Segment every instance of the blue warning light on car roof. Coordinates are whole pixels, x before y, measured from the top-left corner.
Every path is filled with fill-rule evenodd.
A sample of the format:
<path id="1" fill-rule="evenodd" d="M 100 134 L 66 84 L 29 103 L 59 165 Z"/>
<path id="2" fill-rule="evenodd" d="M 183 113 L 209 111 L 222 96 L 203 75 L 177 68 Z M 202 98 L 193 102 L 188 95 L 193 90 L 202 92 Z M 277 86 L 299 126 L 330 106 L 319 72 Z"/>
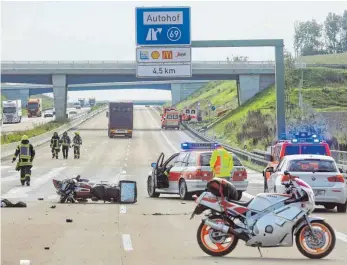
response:
<path id="1" fill-rule="evenodd" d="M 211 142 L 183 142 L 185 143 L 181 143 L 181 149 L 186 150 L 193 150 L 214 149 L 221 145 L 220 144 Z"/>

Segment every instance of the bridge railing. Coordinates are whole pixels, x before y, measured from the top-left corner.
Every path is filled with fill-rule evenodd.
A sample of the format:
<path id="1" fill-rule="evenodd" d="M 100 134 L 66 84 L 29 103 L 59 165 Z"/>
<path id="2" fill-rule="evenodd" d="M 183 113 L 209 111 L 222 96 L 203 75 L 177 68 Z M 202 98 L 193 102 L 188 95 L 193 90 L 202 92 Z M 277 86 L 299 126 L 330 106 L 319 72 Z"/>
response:
<path id="1" fill-rule="evenodd" d="M 94 60 L 82 60 L 74 61 L 64 60 L 58 61 L 2 61 L 1 65 L 2 64 L 123 64 L 137 64 L 137 62 L 132 60 L 104 60 L 100 61 Z M 252 64 L 256 64 L 260 65 L 265 64 L 275 64 L 275 62 L 273 61 L 219 61 L 203 61 L 197 60 L 199 61 L 192 61 L 192 63 L 211 64 L 241 64 L 245 65 Z"/>
<path id="2" fill-rule="evenodd" d="M 61 70 L 70 69 L 79 70 L 102 69 L 120 69 L 124 70 L 129 69 L 135 69 L 136 65 L 136 61 L 33 61 L 19 62 L 21 61 L 7 62 L 5 61 L 1 63 L 2 70 L 41 69 L 57 69 Z M 192 65 L 194 69 L 269 69 L 274 72 L 275 68 L 275 64 L 272 62 L 259 61 L 251 62 L 236 62 L 214 61 L 193 61 Z M 160 64 L 165 64 L 161 63 L 157 63 Z"/>

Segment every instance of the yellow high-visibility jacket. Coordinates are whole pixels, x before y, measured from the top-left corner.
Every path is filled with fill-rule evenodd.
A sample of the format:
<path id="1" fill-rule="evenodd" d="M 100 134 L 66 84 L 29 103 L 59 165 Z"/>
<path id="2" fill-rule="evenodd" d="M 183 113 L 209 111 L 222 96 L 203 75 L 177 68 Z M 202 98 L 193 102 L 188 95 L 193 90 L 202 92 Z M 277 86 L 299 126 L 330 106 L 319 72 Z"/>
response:
<path id="1" fill-rule="evenodd" d="M 224 149 L 217 149 L 213 151 L 210 161 L 210 166 L 213 172 L 215 177 L 231 177 L 231 172 L 233 168 L 233 158 L 231 154 L 227 151 Z"/>

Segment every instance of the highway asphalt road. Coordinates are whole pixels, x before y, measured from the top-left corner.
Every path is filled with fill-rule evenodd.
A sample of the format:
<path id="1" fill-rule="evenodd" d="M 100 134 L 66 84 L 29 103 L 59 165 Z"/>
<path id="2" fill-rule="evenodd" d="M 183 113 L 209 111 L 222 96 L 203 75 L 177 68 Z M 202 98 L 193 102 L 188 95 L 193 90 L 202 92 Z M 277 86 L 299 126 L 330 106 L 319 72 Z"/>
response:
<path id="1" fill-rule="evenodd" d="M 4 132 L 8 133 L 16 131 L 23 131 L 33 129 L 34 127 L 54 120 L 55 117 L 50 117 L 44 118 L 43 116 L 41 117 L 34 117 L 30 118 L 26 117 L 22 117 L 22 119 L 21 123 L 7 124 L 2 124 L 1 126 L 1 130 L 2 134 Z M 78 109 L 77 108 L 77 113 L 86 112 L 90 110 L 89 106 L 88 108 Z"/>
<path id="2" fill-rule="evenodd" d="M 74 264 L 109 265 L 113 264 L 132 265 L 206 265 L 217 264 L 221 265 L 284 264 L 346 264 L 347 256 L 347 215 L 325 210 L 319 210 L 314 214 L 325 218 L 338 231 L 336 248 L 326 259 L 320 261 L 310 260 L 301 255 L 295 246 L 291 248 L 282 248 L 262 249 L 263 257 L 261 258 L 256 248 L 246 248 L 241 240 L 236 248 L 229 256 L 220 258 L 207 256 L 200 249 L 196 240 L 196 232 L 202 216 L 189 220 L 195 205 L 193 201 L 182 201 L 176 196 L 165 196 L 157 198 L 149 198 L 146 189 L 146 182 L 151 163 L 156 160 L 162 150 L 167 157 L 179 149 L 181 142 L 193 140 L 183 131 L 172 130 L 164 131 L 160 130 L 160 118 L 156 111 L 142 107 L 137 107 L 134 114 L 135 128 L 132 139 L 108 139 L 107 134 L 107 119 L 104 112 L 76 128 L 83 138 L 82 152 L 80 160 L 73 160 L 71 151 L 68 160 L 52 159 L 48 145 L 37 148 L 37 157 L 34 161 L 32 183 L 31 187 L 21 187 L 13 165 L 8 161 L 3 163 L 1 167 L 2 197 L 8 198 L 14 203 L 20 200 L 28 203 L 28 208 L 1 208 L 2 249 L 1 265 L 19 264 L 20 260 L 31 260 L 32 264 L 59 265 Z M 58 204 L 54 188 L 52 184 L 52 178 L 61 179 L 77 175 L 95 180 L 107 180 L 112 183 L 122 179 L 136 180 L 138 187 L 138 203 L 131 205 L 124 205 L 104 203 L 68 204 Z M 250 185 L 244 200 L 262 191 L 262 175 L 249 171 Z M 67 223 L 66 218 L 74 219 L 72 223 Z M 56 209 L 51 209 L 51 205 L 56 205 Z M 37 200 L 40 196 L 45 200 Z"/>

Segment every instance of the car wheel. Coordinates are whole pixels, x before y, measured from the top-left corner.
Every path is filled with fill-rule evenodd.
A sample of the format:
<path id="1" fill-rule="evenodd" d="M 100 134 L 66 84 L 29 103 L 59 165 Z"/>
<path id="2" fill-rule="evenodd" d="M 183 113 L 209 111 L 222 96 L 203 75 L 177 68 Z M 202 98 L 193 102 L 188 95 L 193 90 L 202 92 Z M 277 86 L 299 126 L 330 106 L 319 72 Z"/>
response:
<path id="1" fill-rule="evenodd" d="M 191 196 L 190 192 L 189 194 L 188 192 L 186 182 L 183 180 L 182 179 L 179 183 L 179 194 L 181 199 L 184 200 L 188 200 Z"/>
<path id="2" fill-rule="evenodd" d="M 148 177 L 147 186 L 147 191 L 149 196 L 153 198 L 158 198 L 160 195 L 160 193 L 155 192 L 155 189 L 154 184 L 152 178 L 152 176 L 150 176 Z"/>
<path id="3" fill-rule="evenodd" d="M 342 213 L 346 213 L 347 207 L 347 201 L 343 204 L 338 204 L 337 207 L 337 212 Z"/>

